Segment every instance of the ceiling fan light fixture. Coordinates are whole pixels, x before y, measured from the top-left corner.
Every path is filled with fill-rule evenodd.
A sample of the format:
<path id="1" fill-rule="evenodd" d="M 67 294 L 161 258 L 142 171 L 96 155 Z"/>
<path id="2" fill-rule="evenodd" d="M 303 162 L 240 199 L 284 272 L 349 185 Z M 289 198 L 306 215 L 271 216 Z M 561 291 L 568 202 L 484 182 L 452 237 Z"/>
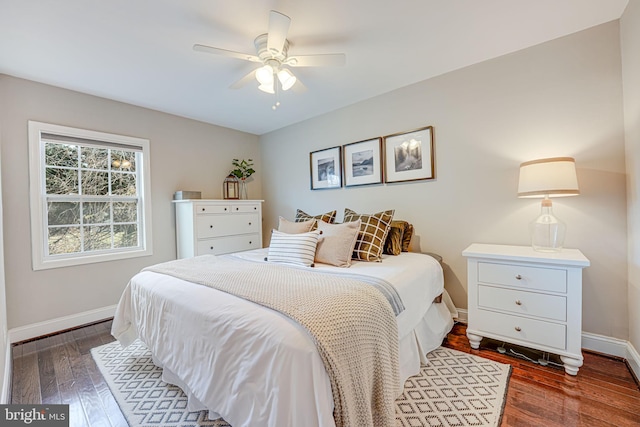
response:
<path id="1" fill-rule="evenodd" d="M 271 86 L 273 89 L 274 75 L 273 68 L 269 65 L 265 65 L 259 68 L 256 72 L 255 76 L 258 81 L 261 85 Z"/>
<path id="2" fill-rule="evenodd" d="M 275 94 L 274 88 L 273 81 L 269 84 L 263 84 L 259 85 L 258 89 L 264 92 L 271 94 Z"/>
<path id="3" fill-rule="evenodd" d="M 281 84 L 282 90 L 285 91 L 289 89 L 296 83 L 297 79 L 288 69 L 284 69 L 279 70 L 277 74 L 279 80 Z"/>

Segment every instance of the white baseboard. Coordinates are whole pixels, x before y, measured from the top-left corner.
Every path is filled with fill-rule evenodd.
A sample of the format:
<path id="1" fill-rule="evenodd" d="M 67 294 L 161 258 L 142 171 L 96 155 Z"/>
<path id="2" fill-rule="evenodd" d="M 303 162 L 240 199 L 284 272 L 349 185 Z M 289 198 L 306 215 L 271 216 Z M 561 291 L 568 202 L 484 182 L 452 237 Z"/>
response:
<path id="1" fill-rule="evenodd" d="M 72 328 L 86 324 L 106 319 L 114 316 L 117 305 L 105 307 L 71 315 L 33 324 L 10 329 L 9 332 L 9 339 L 10 343 L 14 343 L 42 336 Z"/>
<path id="2" fill-rule="evenodd" d="M 7 336 L 6 348 L 5 363 L 5 367 L 2 379 L 3 379 L 1 386 L 0 395 L 0 404 L 9 404 L 12 376 L 12 348 L 9 342 L 8 335 Z"/>
<path id="3" fill-rule="evenodd" d="M 458 316 L 455 320 L 458 322 L 466 324 L 468 323 L 468 311 L 465 309 L 463 309 L 457 308 L 458 314 Z"/>
<path id="4" fill-rule="evenodd" d="M 631 369 L 635 374 L 636 378 L 640 380 L 640 355 L 633 345 L 629 341 L 627 348 L 627 357 L 625 357 Z"/>

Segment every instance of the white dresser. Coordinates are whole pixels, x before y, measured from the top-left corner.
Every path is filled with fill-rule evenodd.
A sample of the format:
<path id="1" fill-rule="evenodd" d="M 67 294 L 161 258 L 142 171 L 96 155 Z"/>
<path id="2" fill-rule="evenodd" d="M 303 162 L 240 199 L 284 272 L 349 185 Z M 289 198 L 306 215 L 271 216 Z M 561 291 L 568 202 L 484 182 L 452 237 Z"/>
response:
<path id="1" fill-rule="evenodd" d="M 473 349 L 477 349 L 482 338 L 486 337 L 560 355 L 567 374 L 576 375 L 583 362 L 581 350 L 582 316 L 582 269 L 590 265 L 590 261 L 577 249 L 564 249 L 560 252 L 549 253 L 537 252 L 530 247 L 484 244 L 474 243 L 461 253 L 468 259 L 468 319 L 467 336 Z"/>
<path id="2" fill-rule="evenodd" d="M 262 247 L 262 200 L 174 200 L 176 212 L 177 254 L 178 259 L 207 254 L 221 254 L 254 249 Z"/>

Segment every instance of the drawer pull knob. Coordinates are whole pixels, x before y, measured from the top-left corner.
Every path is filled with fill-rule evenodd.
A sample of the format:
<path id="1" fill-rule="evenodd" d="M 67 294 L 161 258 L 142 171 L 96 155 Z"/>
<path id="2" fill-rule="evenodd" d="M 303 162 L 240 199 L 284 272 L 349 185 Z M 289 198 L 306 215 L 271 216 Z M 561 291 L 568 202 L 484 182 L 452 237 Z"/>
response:
<path id="1" fill-rule="evenodd" d="M 240 210 L 238 209 L 240 208 L 236 207 L 236 211 Z"/>
<path id="2" fill-rule="evenodd" d="M 523 304 L 522 303 L 520 300 L 516 300 L 515 303 L 515 304 L 519 306 Z"/>
<path id="3" fill-rule="evenodd" d="M 249 241 L 250 246 L 252 243 L 252 241 Z"/>
<path id="4" fill-rule="evenodd" d="M 213 228 L 213 225 L 210 225 L 210 228 Z"/>
<path id="5" fill-rule="evenodd" d="M 516 325 L 515 330 L 519 332 L 521 331 L 521 328 L 518 326 L 517 327 Z"/>
<path id="6" fill-rule="evenodd" d="M 214 249 L 212 245 L 210 248 L 212 251 Z"/>
<path id="7" fill-rule="evenodd" d="M 257 207 L 254 207 L 254 210 L 257 210 Z"/>
<path id="8" fill-rule="evenodd" d="M 518 274 L 519 275 L 517 275 L 514 277 L 518 280 L 521 280 L 522 278 L 522 276 Z"/>
<path id="9" fill-rule="evenodd" d="M 202 208 L 203 213 L 205 210 L 205 208 Z"/>
<path id="10" fill-rule="evenodd" d="M 227 208 L 225 206 L 224 211 L 227 211 Z"/>
<path id="11" fill-rule="evenodd" d="M 252 224 L 253 223 L 249 222 L 248 225 L 251 226 Z"/>

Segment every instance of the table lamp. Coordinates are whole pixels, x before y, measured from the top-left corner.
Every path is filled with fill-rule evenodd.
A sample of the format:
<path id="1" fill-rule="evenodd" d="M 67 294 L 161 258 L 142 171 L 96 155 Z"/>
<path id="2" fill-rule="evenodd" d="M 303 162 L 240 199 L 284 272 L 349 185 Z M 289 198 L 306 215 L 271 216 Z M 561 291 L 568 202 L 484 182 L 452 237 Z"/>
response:
<path id="1" fill-rule="evenodd" d="M 534 250 L 542 252 L 556 252 L 562 249 L 566 232 L 566 225 L 553 215 L 551 197 L 561 197 L 578 195 L 579 191 L 574 159 L 570 157 L 555 157 L 524 162 L 520 166 L 518 193 L 519 198 L 543 198 L 541 205 L 541 213 L 531 224 L 530 228 L 531 236 L 531 243 Z"/>

